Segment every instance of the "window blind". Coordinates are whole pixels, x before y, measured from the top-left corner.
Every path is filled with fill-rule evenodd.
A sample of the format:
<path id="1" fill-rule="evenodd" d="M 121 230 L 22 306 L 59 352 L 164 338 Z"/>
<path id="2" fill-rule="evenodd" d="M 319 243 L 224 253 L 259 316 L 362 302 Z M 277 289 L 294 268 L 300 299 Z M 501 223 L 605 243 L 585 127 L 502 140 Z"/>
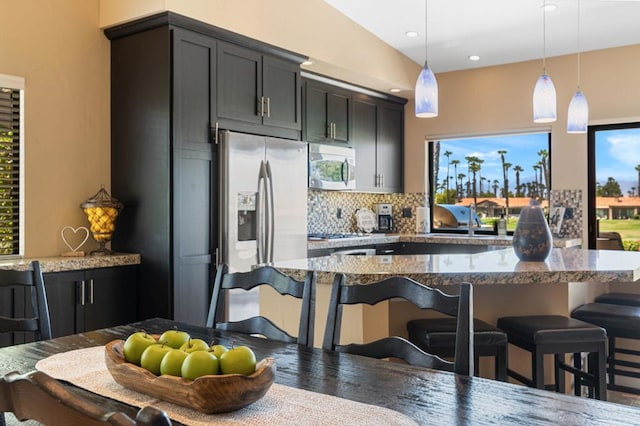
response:
<path id="1" fill-rule="evenodd" d="M 0 87 L 0 255 L 19 255 L 20 243 L 20 191 L 21 175 L 20 164 L 21 96 L 21 90 L 12 88 Z"/>

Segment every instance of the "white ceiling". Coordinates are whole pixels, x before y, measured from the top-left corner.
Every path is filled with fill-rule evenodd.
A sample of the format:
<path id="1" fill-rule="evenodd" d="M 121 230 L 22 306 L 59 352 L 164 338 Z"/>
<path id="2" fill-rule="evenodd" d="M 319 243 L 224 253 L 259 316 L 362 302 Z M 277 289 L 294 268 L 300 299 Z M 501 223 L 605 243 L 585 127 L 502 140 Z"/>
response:
<path id="1" fill-rule="evenodd" d="M 543 0 L 428 0 L 426 13 L 424 0 L 324 0 L 330 5 L 420 65 L 425 63 L 425 21 L 427 21 L 428 61 L 430 67 L 435 73 L 510 63 L 542 58 L 545 51 L 543 47 Z M 640 0 L 580 0 L 580 52 L 634 44 L 640 44 Z M 546 58 L 578 52 L 578 0 L 546 0 L 547 4 L 556 4 L 556 10 L 545 14 Z M 405 37 L 405 33 L 410 30 L 417 31 L 419 35 L 414 38 Z M 473 62 L 468 59 L 470 55 L 480 55 L 480 61 Z"/>

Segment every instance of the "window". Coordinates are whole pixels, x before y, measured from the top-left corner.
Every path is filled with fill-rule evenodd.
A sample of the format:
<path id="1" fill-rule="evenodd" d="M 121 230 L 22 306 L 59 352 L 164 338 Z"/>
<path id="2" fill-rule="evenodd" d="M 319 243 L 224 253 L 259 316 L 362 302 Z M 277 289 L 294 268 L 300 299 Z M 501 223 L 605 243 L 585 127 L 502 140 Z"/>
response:
<path id="1" fill-rule="evenodd" d="M 23 180 L 23 137 L 24 82 L 22 78 L 0 74 L 0 255 L 23 255 L 23 249 Z"/>
<path id="2" fill-rule="evenodd" d="M 546 211 L 550 190 L 550 133 L 530 133 L 438 140 L 429 143 L 429 157 L 431 161 L 429 173 L 431 209 L 431 232 L 469 232 L 469 219 L 476 233 L 496 234 L 497 222 L 503 214 L 507 224 L 507 230 L 510 235 L 515 228 L 521 209 L 529 204 L 532 198 L 537 199 Z M 471 204 L 475 214 L 470 218 Z"/>
<path id="3" fill-rule="evenodd" d="M 640 122 L 589 126 L 588 131 L 589 182 L 588 193 L 589 249 L 612 249 L 612 240 L 621 239 L 623 247 L 627 250 L 636 251 L 640 249 Z"/>

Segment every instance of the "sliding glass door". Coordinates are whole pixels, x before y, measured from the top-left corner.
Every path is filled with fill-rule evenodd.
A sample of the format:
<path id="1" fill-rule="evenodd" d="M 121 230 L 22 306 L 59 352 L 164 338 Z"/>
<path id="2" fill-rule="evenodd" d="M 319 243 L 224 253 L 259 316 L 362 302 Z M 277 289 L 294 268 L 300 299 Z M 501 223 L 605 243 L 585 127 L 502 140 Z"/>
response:
<path id="1" fill-rule="evenodd" d="M 590 126 L 588 132 L 588 158 L 589 162 L 588 193 L 589 248 L 638 250 L 640 243 L 640 122 L 619 124 Z"/>

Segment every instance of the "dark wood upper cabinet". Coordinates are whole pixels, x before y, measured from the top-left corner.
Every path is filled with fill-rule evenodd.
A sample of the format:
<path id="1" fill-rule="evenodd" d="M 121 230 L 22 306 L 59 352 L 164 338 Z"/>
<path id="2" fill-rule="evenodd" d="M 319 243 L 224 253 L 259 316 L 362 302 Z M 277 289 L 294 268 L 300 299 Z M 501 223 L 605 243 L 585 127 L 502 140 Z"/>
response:
<path id="1" fill-rule="evenodd" d="M 305 132 L 303 136 L 307 142 L 350 143 L 351 135 L 351 92 L 328 84 L 308 79 L 305 83 Z"/>
<path id="2" fill-rule="evenodd" d="M 362 94 L 353 94 L 353 133 L 352 144 L 356 151 L 356 189 L 361 191 L 382 192 L 403 192 L 403 151 L 404 129 L 404 104 L 400 102 L 394 102 Z"/>
<path id="3" fill-rule="evenodd" d="M 268 126 L 292 130 L 291 136 L 296 135 L 298 140 L 302 125 L 300 99 L 301 93 L 299 64 L 289 62 L 254 51 L 226 43 L 219 43 L 218 50 L 217 98 L 218 120 L 220 128 L 252 131 L 252 127 L 246 127 L 242 124 Z"/>

